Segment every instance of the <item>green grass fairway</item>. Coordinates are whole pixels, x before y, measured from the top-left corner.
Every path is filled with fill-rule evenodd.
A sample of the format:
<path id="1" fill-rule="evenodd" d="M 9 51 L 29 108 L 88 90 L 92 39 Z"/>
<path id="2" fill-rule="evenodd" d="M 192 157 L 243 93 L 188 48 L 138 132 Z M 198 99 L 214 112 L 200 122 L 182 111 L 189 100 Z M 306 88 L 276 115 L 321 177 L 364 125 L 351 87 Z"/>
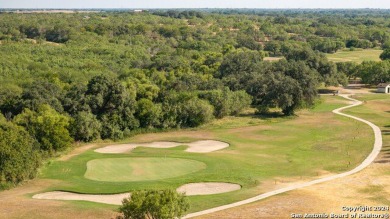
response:
<path id="1" fill-rule="evenodd" d="M 206 164 L 194 160 L 174 158 L 164 158 L 152 157 L 150 158 L 116 158 L 98 159 L 92 160 L 87 163 L 87 170 L 85 174 L 85 177 L 92 180 L 112 182 L 141 181 L 156 180 L 176 177 L 199 171 L 206 168 Z"/>
<path id="2" fill-rule="evenodd" d="M 327 54 L 328 59 L 331 61 L 338 62 L 355 62 L 360 63 L 364 61 L 381 61 L 379 57 L 383 50 L 367 49 L 363 49 L 365 50 L 357 50 L 353 51 L 347 50 L 342 50 L 337 52 L 333 54 Z"/>

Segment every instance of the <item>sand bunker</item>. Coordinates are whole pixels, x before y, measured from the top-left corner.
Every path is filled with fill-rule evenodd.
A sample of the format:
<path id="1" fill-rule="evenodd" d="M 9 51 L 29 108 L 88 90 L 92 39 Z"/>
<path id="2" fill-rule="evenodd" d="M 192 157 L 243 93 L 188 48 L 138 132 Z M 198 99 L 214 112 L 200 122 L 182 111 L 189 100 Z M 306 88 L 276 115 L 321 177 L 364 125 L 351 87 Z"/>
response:
<path id="1" fill-rule="evenodd" d="M 65 200 L 73 200 L 88 201 L 102 203 L 116 205 L 121 205 L 123 199 L 129 197 L 130 193 L 126 193 L 109 195 L 101 195 L 87 194 L 83 194 L 67 192 L 57 191 L 53 191 L 55 192 L 48 192 L 34 195 L 33 198 L 36 199 L 44 199 Z"/>
<path id="2" fill-rule="evenodd" d="M 202 141 L 197 141 L 189 143 L 167 142 L 160 142 L 142 143 L 120 144 L 116 145 L 112 145 L 101 148 L 95 150 L 95 152 L 102 153 L 123 153 L 128 152 L 132 150 L 137 147 L 163 148 L 169 148 L 185 145 L 189 147 L 184 151 L 195 153 L 207 153 L 211 152 L 225 148 L 229 146 L 229 144 L 224 142 L 212 140 L 200 140 Z"/>
<path id="3" fill-rule="evenodd" d="M 62 200 L 71 200 L 88 201 L 116 205 L 121 205 L 123 199 L 129 197 L 130 193 L 125 193 L 109 195 L 105 195 L 83 194 L 76 193 L 57 191 L 53 191 L 34 195 L 33 198 L 36 199 Z M 228 192 L 237 190 L 241 189 L 241 186 L 237 184 L 225 183 L 216 183 L 194 183 L 186 184 L 182 186 L 177 189 L 178 192 L 185 192 L 187 196 L 216 194 Z"/>
<path id="4" fill-rule="evenodd" d="M 205 182 L 207 183 L 192 183 L 186 184 L 178 188 L 177 191 L 187 193 L 185 194 L 189 196 L 198 195 L 204 195 L 217 194 L 224 193 L 241 189 L 241 186 L 237 184 L 227 183 Z"/>

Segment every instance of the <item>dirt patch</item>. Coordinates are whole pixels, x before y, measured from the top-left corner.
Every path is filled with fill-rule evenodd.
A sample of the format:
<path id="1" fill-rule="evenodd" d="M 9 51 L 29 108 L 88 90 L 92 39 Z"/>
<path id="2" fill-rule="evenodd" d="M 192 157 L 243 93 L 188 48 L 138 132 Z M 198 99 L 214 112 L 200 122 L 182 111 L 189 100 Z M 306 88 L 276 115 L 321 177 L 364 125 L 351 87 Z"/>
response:
<path id="1" fill-rule="evenodd" d="M 225 219 L 234 218 L 291 218 L 292 213 L 300 214 L 309 213 L 348 213 L 342 211 L 342 206 L 376 206 L 389 205 L 390 201 L 390 175 L 384 175 L 390 166 L 389 164 L 372 164 L 366 169 L 354 175 L 332 181 L 293 191 L 287 193 L 282 195 L 271 197 L 267 199 L 246 205 L 202 216 L 195 218 L 221 218 Z M 381 190 L 374 189 L 380 186 Z"/>
<path id="2" fill-rule="evenodd" d="M 282 57 L 264 57 L 264 59 L 262 60 L 266 61 L 275 62 L 280 60 L 284 58 Z"/>
<path id="3" fill-rule="evenodd" d="M 185 194 L 189 196 L 196 195 L 204 195 L 217 194 L 229 192 L 234 191 L 241 189 L 241 186 L 237 184 L 227 183 L 207 182 L 205 183 L 192 183 L 186 184 L 178 188 L 177 191 L 183 193 L 187 193 Z"/>
<path id="4" fill-rule="evenodd" d="M 383 112 L 385 112 L 390 111 L 390 101 L 380 101 L 376 100 L 378 101 L 371 101 L 371 102 L 367 107 L 376 111 Z"/>
<path id="5" fill-rule="evenodd" d="M 61 202 L 54 200 L 38 200 L 30 198 L 30 194 L 39 192 L 49 187 L 57 185 L 58 181 L 52 180 L 37 179 L 29 181 L 24 184 L 12 189 L 0 192 L 0 218 L 3 219 L 16 218 L 49 219 L 54 218 L 58 219 L 81 218 L 115 218 L 118 214 L 110 209 L 94 208 L 88 209 L 75 207 L 72 203 Z"/>
<path id="6" fill-rule="evenodd" d="M 157 141 L 163 141 L 184 142 L 189 142 L 197 140 L 208 139 L 213 139 L 216 137 L 215 136 L 212 132 L 199 130 L 194 131 L 190 130 L 179 130 L 174 132 L 174 134 L 171 132 L 148 133 L 147 134 L 137 135 L 132 138 L 132 141 L 137 142 L 143 142 L 145 143 Z"/>
<path id="7" fill-rule="evenodd" d="M 115 145 L 111 145 L 101 148 L 95 150 L 95 152 L 102 153 L 125 153 L 130 151 L 138 147 L 161 148 L 169 148 L 176 147 L 181 145 L 185 145 L 189 147 L 184 151 L 195 153 L 207 153 L 222 149 L 228 147 L 229 145 L 228 143 L 212 140 L 200 140 L 202 141 L 197 141 L 189 143 L 167 142 L 162 142 L 140 143 L 123 144 Z"/>
<path id="8" fill-rule="evenodd" d="M 365 85 L 357 85 L 355 86 L 350 86 L 346 88 L 344 88 L 340 90 L 340 93 L 345 94 L 354 94 L 352 95 L 359 94 L 373 94 L 374 89 L 370 89 L 363 86 Z"/>
<path id="9" fill-rule="evenodd" d="M 79 147 L 76 148 L 72 151 L 66 155 L 63 156 L 58 159 L 58 160 L 63 161 L 69 160 L 69 159 L 86 151 L 97 146 L 96 144 L 89 144 L 87 145 L 86 145 Z"/>
<path id="10" fill-rule="evenodd" d="M 68 200 L 72 200 L 87 201 L 116 205 L 121 205 L 123 199 L 129 197 L 130 193 L 126 193 L 107 195 L 84 194 L 73 193 L 69 192 L 55 191 L 53 192 L 48 192 L 34 195 L 33 198 L 36 199 L 41 199 Z"/>

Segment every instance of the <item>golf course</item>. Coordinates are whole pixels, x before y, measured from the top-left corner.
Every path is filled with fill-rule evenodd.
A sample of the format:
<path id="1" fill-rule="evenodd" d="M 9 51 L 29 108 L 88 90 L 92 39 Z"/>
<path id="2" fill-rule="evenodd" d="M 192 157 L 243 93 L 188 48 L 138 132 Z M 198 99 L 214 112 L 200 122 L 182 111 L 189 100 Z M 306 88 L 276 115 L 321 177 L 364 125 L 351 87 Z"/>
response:
<path id="1" fill-rule="evenodd" d="M 298 117 L 290 117 L 262 118 L 254 116 L 249 113 L 240 117 L 230 117 L 194 130 L 137 135 L 130 142 L 144 142 L 167 141 L 182 142 L 178 146 L 169 148 L 137 147 L 130 151 L 119 153 L 103 153 L 95 152 L 114 145 L 99 145 L 65 161 L 54 160 L 44 167 L 39 178 L 49 180 L 55 180 L 59 182 L 40 192 L 57 191 L 64 191 L 85 194 L 115 194 L 129 192 L 140 189 L 150 189 L 177 188 L 187 183 L 220 182 L 239 184 L 242 189 L 231 192 L 211 195 L 189 196 L 192 212 L 235 202 L 269 191 L 281 182 L 300 182 L 309 181 L 323 176 L 341 173 L 352 169 L 363 161 L 372 149 L 374 138 L 368 126 L 357 121 L 333 114 L 332 110 L 347 104 L 348 100 L 337 96 L 323 96 L 320 103 L 313 109 L 301 111 Z M 194 153 L 186 152 L 187 145 L 194 141 L 203 139 L 213 139 L 229 143 L 229 147 L 208 153 Z M 97 202 L 87 204 L 101 206 Z"/>
<path id="2" fill-rule="evenodd" d="M 302 4 L 285 1 L 268 8 L 266 2 L 191 2 L 118 2 L 46 2 L 39 0 L 32 2 L 9 1 L 0 7 L 0 62 L 0 218 L 64 219 L 75 218 L 147 219 L 212 218 L 230 219 L 273 218 L 390 218 L 390 19 L 390 10 L 383 4 L 370 3 L 341 5 L 342 1 L 307 2 Z M 358 207 L 383 210 L 367 211 Z M 145 7 L 134 7 L 143 3 Z"/>

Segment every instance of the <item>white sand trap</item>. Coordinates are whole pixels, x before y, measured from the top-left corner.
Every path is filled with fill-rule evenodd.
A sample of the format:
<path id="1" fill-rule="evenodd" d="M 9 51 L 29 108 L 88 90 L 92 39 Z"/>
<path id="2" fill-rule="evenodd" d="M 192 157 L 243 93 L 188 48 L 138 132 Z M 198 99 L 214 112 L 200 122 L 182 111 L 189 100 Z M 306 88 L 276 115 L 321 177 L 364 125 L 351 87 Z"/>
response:
<path id="1" fill-rule="evenodd" d="M 54 192 L 49 192 L 37 194 L 31 198 L 37 199 L 58 200 L 69 200 L 88 201 L 107 204 L 117 205 L 121 205 L 123 199 L 129 197 L 130 193 L 126 193 L 107 195 L 81 194 L 77 193 L 57 191 L 52 191 Z M 192 183 L 186 184 L 178 188 L 177 191 L 181 193 L 185 192 L 187 196 L 200 195 L 206 195 L 224 193 L 241 189 L 241 186 L 237 184 L 227 183 L 220 183 L 209 182 L 205 183 Z"/>
<path id="2" fill-rule="evenodd" d="M 189 147 L 184 151 L 195 153 L 207 153 L 219 150 L 225 148 L 229 146 L 229 144 L 224 142 L 213 140 L 202 140 L 189 143 L 167 142 L 162 142 L 140 143 L 135 143 L 125 144 L 111 145 L 101 148 L 94 150 L 95 152 L 102 153 L 123 153 L 128 152 L 132 150 L 137 147 L 163 148 L 169 148 L 176 147 L 181 145 L 185 145 Z"/>
<path id="3" fill-rule="evenodd" d="M 192 183 L 186 184 L 178 188 L 177 191 L 182 193 L 185 192 L 187 196 L 200 195 L 204 195 L 217 194 L 224 193 L 241 189 L 241 186 L 237 184 L 227 183 L 205 182 L 207 183 Z"/>
<path id="4" fill-rule="evenodd" d="M 67 192 L 57 191 L 53 191 L 55 192 L 48 192 L 34 195 L 33 197 L 34 199 L 65 200 L 73 200 L 88 201 L 102 203 L 116 205 L 121 205 L 123 199 L 129 197 L 130 193 L 126 193 L 109 195 L 100 195 L 86 194 L 82 194 Z"/>

